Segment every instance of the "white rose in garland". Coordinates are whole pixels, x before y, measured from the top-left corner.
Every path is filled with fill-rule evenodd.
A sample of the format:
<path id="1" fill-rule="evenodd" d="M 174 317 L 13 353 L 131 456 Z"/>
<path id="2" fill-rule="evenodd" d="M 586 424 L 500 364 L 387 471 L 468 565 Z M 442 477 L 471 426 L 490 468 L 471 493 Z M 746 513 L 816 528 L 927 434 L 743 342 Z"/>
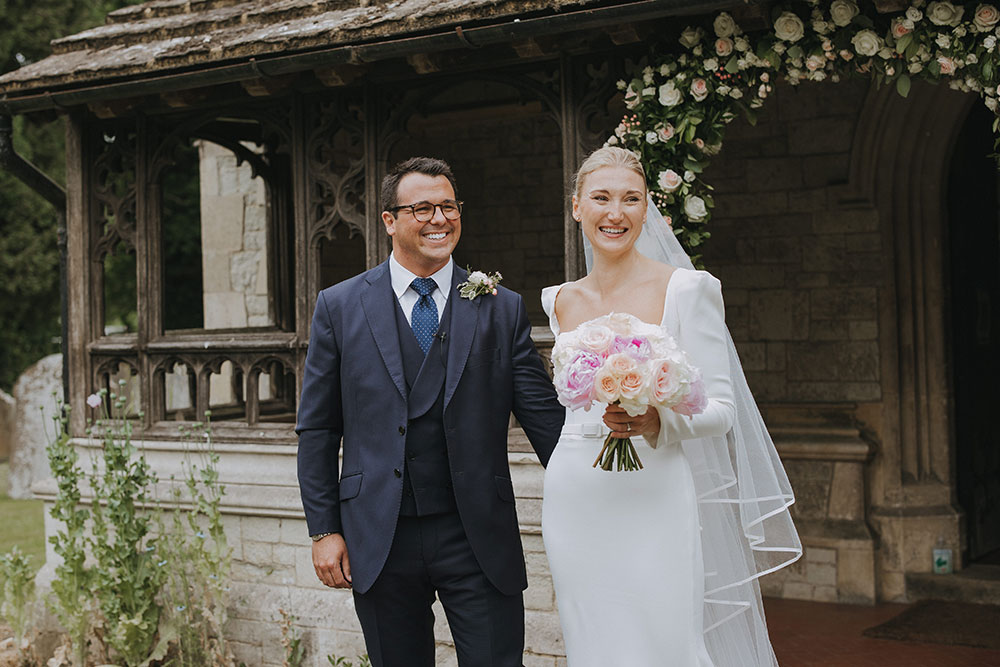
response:
<path id="1" fill-rule="evenodd" d="M 927 7 L 927 15 L 930 21 L 936 25 L 941 26 L 957 26 L 961 19 L 964 12 L 964 7 L 957 7 L 946 0 L 941 1 L 931 2 Z"/>
<path id="2" fill-rule="evenodd" d="M 673 193 L 682 185 L 683 181 L 682 177 L 675 171 L 670 168 L 659 173 L 657 182 L 661 189 L 669 193 Z"/>
<path id="3" fill-rule="evenodd" d="M 684 208 L 684 212 L 688 219 L 693 222 L 698 222 L 704 220 L 709 215 L 704 201 L 701 197 L 695 196 L 690 196 L 685 199 Z"/>
<path id="4" fill-rule="evenodd" d="M 723 37 L 716 40 L 715 45 L 715 52 L 721 57 L 727 57 L 732 54 L 734 47 L 734 42 L 727 37 Z"/>
<path id="5" fill-rule="evenodd" d="M 775 35 L 783 41 L 796 42 L 804 36 L 804 25 L 802 21 L 796 14 L 787 11 L 782 13 L 774 23 L 774 27 Z"/>
<path id="6" fill-rule="evenodd" d="M 872 57 L 877 54 L 882 47 L 882 39 L 873 31 L 868 28 L 857 33 L 851 40 L 852 44 L 859 55 Z"/>
<path id="7" fill-rule="evenodd" d="M 673 107 L 680 103 L 682 99 L 682 93 L 676 86 L 673 81 L 670 81 L 660 86 L 658 99 L 660 104 L 666 107 Z"/>
<path id="8" fill-rule="evenodd" d="M 839 27 L 844 27 L 850 24 L 859 13 L 859 7 L 851 0 L 835 0 L 831 3 L 830 10 L 831 18 L 834 24 Z"/>
<path id="9" fill-rule="evenodd" d="M 725 12 L 721 12 L 714 21 L 713 26 L 716 36 L 722 38 L 728 38 L 738 33 L 739 29 L 731 15 Z"/>
<path id="10" fill-rule="evenodd" d="M 700 28 L 687 27 L 682 33 L 679 40 L 682 45 L 690 49 L 694 47 L 700 43 L 705 32 Z"/>
<path id="11" fill-rule="evenodd" d="M 708 94 L 708 86 L 706 80 L 699 78 L 692 81 L 690 91 L 694 99 L 699 102 L 704 100 Z"/>

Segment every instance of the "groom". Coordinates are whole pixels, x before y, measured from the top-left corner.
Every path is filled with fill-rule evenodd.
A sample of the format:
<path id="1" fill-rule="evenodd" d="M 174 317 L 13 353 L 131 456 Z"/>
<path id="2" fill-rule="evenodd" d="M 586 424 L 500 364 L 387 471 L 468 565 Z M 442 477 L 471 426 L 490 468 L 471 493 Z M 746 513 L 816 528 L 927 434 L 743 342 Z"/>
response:
<path id="1" fill-rule="evenodd" d="M 521 296 L 501 287 L 468 300 L 457 289 L 469 276 L 450 259 L 461 233 L 461 202 L 456 199 L 455 178 L 446 162 L 429 158 L 412 158 L 394 167 L 382 182 L 383 221 L 394 247 L 388 262 L 320 292 L 312 322 L 298 417 L 298 476 L 318 578 L 329 587 L 352 588 L 369 655 L 375 667 L 430 667 L 434 665 L 433 603 L 436 593 L 444 606 L 461 666 L 520 666 L 524 639 L 523 591 L 527 584 L 507 454 L 508 420 L 513 411 L 544 466 L 559 437 L 565 414 L 530 338 L 530 326 Z M 338 466 L 342 440 L 344 464 Z"/>

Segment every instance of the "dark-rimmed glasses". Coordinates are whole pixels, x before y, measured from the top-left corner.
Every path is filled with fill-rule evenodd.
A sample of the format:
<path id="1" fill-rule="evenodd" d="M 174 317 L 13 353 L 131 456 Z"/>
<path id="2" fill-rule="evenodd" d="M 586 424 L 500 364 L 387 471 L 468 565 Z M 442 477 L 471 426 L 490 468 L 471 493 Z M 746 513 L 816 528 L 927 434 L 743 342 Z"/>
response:
<path id="1" fill-rule="evenodd" d="M 409 205 L 396 206 L 389 209 L 394 215 L 399 211 L 405 209 L 409 209 L 414 218 L 419 222 L 430 222 L 434 217 L 435 213 L 435 209 L 440 208 L 443 216 L 448 220 L 453 221 L 458 219 L 461 214 L 461 209 L 463 202 L 450 200 L 437 204 L 433 204 L 425 201 L 419 202 Z"/>

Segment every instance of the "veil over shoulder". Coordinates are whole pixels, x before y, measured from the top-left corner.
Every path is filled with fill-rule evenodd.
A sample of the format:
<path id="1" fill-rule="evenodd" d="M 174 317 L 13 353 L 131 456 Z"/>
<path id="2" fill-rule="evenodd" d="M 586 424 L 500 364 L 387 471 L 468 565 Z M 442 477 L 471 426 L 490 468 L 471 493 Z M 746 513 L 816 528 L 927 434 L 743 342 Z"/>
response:
<path id="1" fill-rule="evenodd" d="M 691 468 L 696 488 L 704 565 L 704 642 L 715 665 L 777 665 L 768 637 L 758 582 L 759 577 L 789 565 L 800 557 L 803 550 L 789 511 L 794 499 L 788 478 L 751 393 L 734 344 L 727 329 L 726 335 L 736 416 L 733 427 L 725 436 L 692 439 L 681 442 Z M 646 221 L 635 248 L 648 257 L 677 267 L 694 269 L 694 265 L 649 197 Z M 592 266 L 592 249 L 584 236 L 588 273 Z"/>

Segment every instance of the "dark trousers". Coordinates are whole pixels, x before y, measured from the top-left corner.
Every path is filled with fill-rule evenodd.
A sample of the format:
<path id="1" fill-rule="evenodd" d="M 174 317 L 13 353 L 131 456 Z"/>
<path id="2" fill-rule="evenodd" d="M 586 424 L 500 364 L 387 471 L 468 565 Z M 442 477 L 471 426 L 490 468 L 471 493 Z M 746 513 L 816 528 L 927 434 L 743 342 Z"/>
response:
<path id="1" fill-rule="evenodd" d="M 386 564 L 372 588 L 364 594 L 354 593 L 355 605 L 373 667 L 434 667 L 434 617 L 431 607 L 437 593 L 445 610 L 461 667 L 521 667 L 524 639 L 524 611 L 522 594 L 507 596 L 495 589 L 482 572 L 468 542 L 457 512 L 419 517 L 401 516 Z"/>

